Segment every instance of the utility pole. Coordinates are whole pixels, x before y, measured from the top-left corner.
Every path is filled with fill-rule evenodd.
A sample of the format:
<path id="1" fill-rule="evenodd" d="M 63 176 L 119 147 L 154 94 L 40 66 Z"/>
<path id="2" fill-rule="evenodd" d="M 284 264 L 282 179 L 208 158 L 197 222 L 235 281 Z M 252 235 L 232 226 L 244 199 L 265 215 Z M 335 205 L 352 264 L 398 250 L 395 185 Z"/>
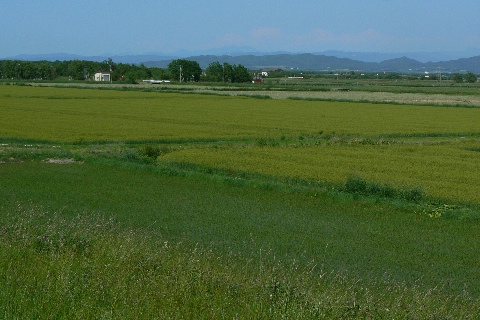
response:
<path id="1" fill-rule="evenodd" d="M 179 68 L 180 66 L 180 71 L 179 80 L 181 84 L 182 81 L 182 67 L 180 64 Z"/>

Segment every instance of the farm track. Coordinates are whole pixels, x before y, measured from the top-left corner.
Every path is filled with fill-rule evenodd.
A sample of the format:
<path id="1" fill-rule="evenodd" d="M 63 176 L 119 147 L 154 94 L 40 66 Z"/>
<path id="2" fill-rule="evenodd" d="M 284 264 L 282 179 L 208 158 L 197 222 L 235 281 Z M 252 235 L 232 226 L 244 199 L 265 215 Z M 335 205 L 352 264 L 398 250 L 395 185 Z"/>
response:
<path id="1" fill-rule="evenodd" d="M 235 96 L 261 96 L 269 97 L 273 99 L 287 99 L 291 98 L 298 99 L 327 100 L 351 101 L 354 102 L 363 101 L 368 102 L 422 105 L 458 106 L 473 107 L 480 107 L 480 96 L 472 95 L 457 95 L 435 94 L 409 93 L 376 92 L 354 91 L 292 91 L 270 90 L 228 90 L 224 87 L 220 87 L 189 85 L 182 85 L 170 84 L 159 86 L 148 84 L 103 84 L 99 85 L 95 84 L 63 83 L 30 83 L 30 85 L 35 86 L 74 87 L 97 88 L 127 89 L 150 90 L 181 92 Z"/>

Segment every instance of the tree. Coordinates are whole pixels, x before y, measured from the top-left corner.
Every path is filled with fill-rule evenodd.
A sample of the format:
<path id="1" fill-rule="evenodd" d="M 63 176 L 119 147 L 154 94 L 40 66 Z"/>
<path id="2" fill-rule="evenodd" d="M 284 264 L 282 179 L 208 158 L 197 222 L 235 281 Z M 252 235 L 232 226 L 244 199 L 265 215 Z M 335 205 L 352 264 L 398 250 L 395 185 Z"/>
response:
<path id="1" fill-rule="evenodd" d="M 241 83 L 246 82 L 251 82 L 252 80 L 252 76 L 248 70 L 247 68 L 240 64 L 239 65 L 235 65 L 233 66 L 233 70 L 234 74 L 235 82 Z"/>
<path id="2" fill-rule="evenodd" d="M 163 80 L 167 80 L 171 78 L 171 76 L 168 70 L 163 69 L 156 67 L 152 67 L 148 70 L 150 70 L 153 78 L 156 79 Z"/>
<path id="3" fill-rule="evenodd" d="M 206 80 L 212 82 L 223 82 L 224 80 L 224 70 L 223 65 L 222 65 L 217 61 L 215 62 L 210 63 L 206 70 Z"/>
<path id="4" fill-rule="evenodd" d="M 236 65 L 231 65 L 225 61 L 222 66 L 219 62 L 214 62 L 209 65 L 206 71 L 208 81 L 227 82 L 235 83 L 248 82 L 252 81 L 252 77 L 247 68 L 240 64 Z"/>
<path id="5" fill-rule="evenodd" d="M 464 77 L 465 81 L 469 83 L 475 83 L 477 81 L 477 77 L 474 73 L 470 72 L 467 72 Z"/>
<path id="6" fill-rule="evenodd" d="M 200 80 L 200 78 L 202 71 L 198 62 L 184 59 L 176 59 L 178 60 L 173 60 L 168 64 L 168 69 L 172 76 L 173 80 L 186 81 L 184 82 L 194 81 L 196 82 Z"/>
<path id="7" fill-rule="evenodd" d="M 453 73 L 451 76 L 451 78 L 454 82 L 459 83 L 463 82 L 463 76 L 459 73 Z"/>
<path id="8" fill-rule="evenodd" d="M 235 80 L 234 71 L 232 65 L 231 65 L 228 63 L 224 62 L 223 64 L 224 80 L 226 82 L 234 82 Z"/>

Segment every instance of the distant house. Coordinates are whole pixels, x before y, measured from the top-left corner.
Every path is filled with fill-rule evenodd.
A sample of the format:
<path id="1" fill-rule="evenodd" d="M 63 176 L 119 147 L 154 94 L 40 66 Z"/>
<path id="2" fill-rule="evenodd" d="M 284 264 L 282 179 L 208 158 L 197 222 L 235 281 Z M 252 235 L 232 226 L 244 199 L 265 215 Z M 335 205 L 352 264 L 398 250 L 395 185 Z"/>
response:
<path id="1" fill-rule="evenodd" d="M 262 72 L 262 76 L 264 76 L 268 77 L 268 73 L 271 72 L 279 72 L 283 71 L 282 69 L 278 68 L 264 68 L 263 70 L 262 68 L 261 74 Z"/>
<path id="2" fill-rule="evenodd" d="M 252 83 L 263 83 L 262 73 L 257 73 L 253 75 Z"/>
<path id="3" fill-rule="evenodd" d="M 94 80 L 97 81 L 107 81 L 107 82 L 111 81 L 111 72 L 109 71 L 96 71 L 94 75 Z"/>

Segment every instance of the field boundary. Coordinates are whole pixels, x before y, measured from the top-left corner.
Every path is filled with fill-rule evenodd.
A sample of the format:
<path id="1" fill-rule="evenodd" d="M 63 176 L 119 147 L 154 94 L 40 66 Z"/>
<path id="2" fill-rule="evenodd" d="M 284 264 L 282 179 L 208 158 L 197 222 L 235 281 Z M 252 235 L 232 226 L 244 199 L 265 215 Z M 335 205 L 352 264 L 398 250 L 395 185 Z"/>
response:
<path id="1" fill-rule="evenodd" d="M 210 86 L 169 84 L 168 86 L 157 87 L 153 87 L 149 84 L 104 84 L 100 85 L 96 84 L 68 83 L 34 83 L 26 83 L 32 86 L 63 87 L 88 88 L 118 90 L 134 90 L 160 92 L 191 93 L 221 95 L 230 96 L 245 96 L 255 98 L 290 99 L 329 101 L 358 102 L 368 102 L 394 104 L 463 107 L 480 107 L 480 96 L 476 95 L 427 94 L 421 93 L 404 93 L 382 92 L 358 91 L 304 90 L 292 90 L 280 89 L 272 90 L 267 87 L 263 88 L 230 88 Z"/>

